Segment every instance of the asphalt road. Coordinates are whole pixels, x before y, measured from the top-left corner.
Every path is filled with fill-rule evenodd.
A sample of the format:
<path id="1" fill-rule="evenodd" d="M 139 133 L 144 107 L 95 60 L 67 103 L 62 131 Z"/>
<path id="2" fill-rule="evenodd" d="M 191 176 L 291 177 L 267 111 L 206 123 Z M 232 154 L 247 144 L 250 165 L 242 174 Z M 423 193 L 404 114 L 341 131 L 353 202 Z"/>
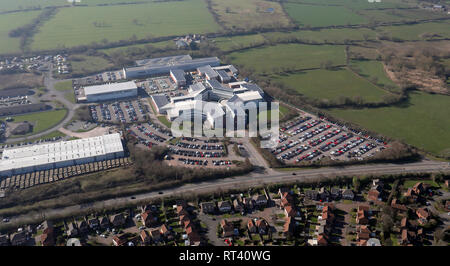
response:
<path id="1" fill-rule="evenodd" d="M 76 205 L 60 208 L 43 210 L 39 213 L 31 213 L 24 215 L 9 217 L 11 222 L 30 222 L 30 220 L 39 220 L 43 217 L 49 218 L 63 215 L 69 215 L 76 212 L 100 209 L 132 203 L 137 203 L 140 201 L 153 199 L 170 196 L 178 197 L 182 195 L 191 194 L 198 194 L 214 192 L 220 189 L 224 190 L 228 189 L 245 188 L 273 183 L 284 183 L 296 181 L 304 181 L 313 180 L 322 177 L 327 177 L 359 175 L 382 174 L 418 173 L 425 172 L 450 172 L 450 163 L 425 160 L 420 162 L 405 164 L 388 164 L 366 165 L 339 167 L 328 167 L 324 168 L 295 171 L 296 175 L 291 174 L 294 172 L 280 172 L 274 171 L 270 173 L 254 173 L 247 175 L 214 180 L 192 184 L 186 184 L 179 187 L 163 190 L 163 194 L 159 194 L 158 191 L 94 202 L 89 204 Z"/>
<path id="2" fill-rule="evenodd" d="M 49 134 L 57 130 L 62 127 L 67 123 L 72 120 L 72 119 L 75 114 L 76 107 L 80 106 L 71 102 L 64 97 L 66 92 L 56 90 L 54 86 L 56 83 L 67 80 L 57 80 L 53 78 L 52 73 L 53 69 L 51 67 L 49 72 L 45 74 L 44 79 L 44 85 L 48 91 L 43 95 L 41 99 L 44 100 L 52 101 L 56 100 L 62 103 L 66 108 L 68 112 L 65 118 L 57 124 L 50 128 L 49 128 L 42 132 L 25 137 L 13 138 L 8 138 L 4 143 L 12 143 L 26 141 L 33 139 L 39 138 Z"/>

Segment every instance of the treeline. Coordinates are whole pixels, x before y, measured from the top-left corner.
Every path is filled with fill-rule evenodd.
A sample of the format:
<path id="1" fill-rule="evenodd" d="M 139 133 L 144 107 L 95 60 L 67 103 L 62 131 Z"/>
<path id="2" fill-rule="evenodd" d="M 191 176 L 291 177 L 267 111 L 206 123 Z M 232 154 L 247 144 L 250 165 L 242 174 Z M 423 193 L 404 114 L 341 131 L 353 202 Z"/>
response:
<path id="1" fill-rule="evenodd" d="M 25 51 L 27 46 L 29 43 L 29 41 L 36 32 L 37 29 L 39 25 L 48 20 L 56 13 L 58 9 L 53 7 L 51 8 L 46 8 L 30 23 L 15 29 L 11 30 L 8 35 L 12 38 L 20 38 L 20 50 Z"/>

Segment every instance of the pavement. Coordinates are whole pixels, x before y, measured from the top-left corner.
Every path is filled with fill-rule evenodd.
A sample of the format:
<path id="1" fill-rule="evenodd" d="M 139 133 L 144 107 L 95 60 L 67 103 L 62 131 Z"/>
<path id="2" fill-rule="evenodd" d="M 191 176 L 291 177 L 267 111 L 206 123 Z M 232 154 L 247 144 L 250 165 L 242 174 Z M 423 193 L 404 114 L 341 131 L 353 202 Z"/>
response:
<path id="1" fill-rule="evenodd" d="M 66 117 L 57 124 L 50 128 L 49 128 L 42 132 L 25 137 L 13 138 L 8 138 L 4 143 L 11 143 L 27 141 L 45 136 L 59 129 L 72 120 L 73 116 L 75 115 L 75 111 L 80 105 L 72 103 L 64 97 L 66 92 L 62 91 L 55 90 L 55 84 L 59 82 L 66 81 L 68 80 L 57 80 L 53 78 L 52 73 L 53 69 L 51 66 L 50 69 L 44 76 L 44 85 L 48 91 L 40 98 L 43 100 L 52 101 L 56 100 L 63 104 L 68 111 Z"/>

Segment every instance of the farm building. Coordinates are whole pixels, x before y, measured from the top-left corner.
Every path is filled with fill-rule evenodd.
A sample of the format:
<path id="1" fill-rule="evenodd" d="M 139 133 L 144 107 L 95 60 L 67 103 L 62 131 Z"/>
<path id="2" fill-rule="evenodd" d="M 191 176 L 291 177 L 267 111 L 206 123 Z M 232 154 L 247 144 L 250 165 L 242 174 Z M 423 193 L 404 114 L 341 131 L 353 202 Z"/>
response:
<path id="1" fill-rule="evenodd" d="M 13 149 L 7 149 L 3 151 L 2 159 L 0 162 L 0 176 L 7 176 L 57 168 L 98 161 L 102 161 L 110 159 L 119 158 L 124 156 L 124 151 L 120 135 L 119 133 L 75 140 L 35 145 Z"/>
<path id="2" fill-rule="evenodd" d="M 199 67 L 207 65 L 214 66 L 220 66 L 220 60 L 216 57 L 212 57 L 193 59 L 188 55 L 183 56 L 175 56 L 141 60 L 135 62 L 137 66 L 123 69 L 125 79 L 141 78 L 165 74 L 168 74 L 171 70 L 180 69 L 178 70 L 189 71 L 195 70 Z"/>
<path id="3" fill-rule="evenodd" d="M 115 83 L 101 85 L 89 86 L 84 88 L 84 97 L 78 97 L 79 101 L 84 100 L 88 102 L 95 102 L 100 101 L 113 100 L 121 98 L 132 97 L 137 97 L 137 87 L 135 82 L 129 81 L 131 82 Z"/>

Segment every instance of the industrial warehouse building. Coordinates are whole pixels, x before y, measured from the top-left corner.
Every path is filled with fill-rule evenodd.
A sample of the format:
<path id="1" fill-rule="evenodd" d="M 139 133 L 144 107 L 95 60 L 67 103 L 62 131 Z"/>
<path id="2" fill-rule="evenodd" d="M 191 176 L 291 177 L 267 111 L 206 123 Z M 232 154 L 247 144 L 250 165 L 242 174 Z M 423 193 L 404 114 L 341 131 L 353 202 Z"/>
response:
<path id="1" fill-rule="evenodd" d="M 4 150 L 0 164 L 0 176 L 2 177 L 28 173 L 36 171 L 46 170 L 105 160 L 119 158 L 124 156 L 124 151 L 121 137 L 119 133 L 105 135 L 82 139 L 45 144 L 36 145 L 25 147 Z"/>
<path id="2" fill-rule="evenodd" d="M 84 87 L 84 95 L 82 95 L 77 99 L 80 101 L 94 102 L 111 100 L 120 99 L 118 98 L 136 97 L 138 94 L 138 89 L 135 82 L 131 81 L 129 82 L 115 83 L 99 85 L 91 86 Z"/>
<path id="3" fill-rule="evenodd" d="M 136 67 L 124 68 L 123 72 L 125 79 L 141 78 L 165 74 L 169 74 L 171 70 L 177 70 L 190 71 L 195 70 L 199 67 L 206 66 L 206 65 L 213 66 L 220 66 L 220 60 L 216 57 L 212 57 L 193 59 L 188 55 L 184 55 L 182 56 L 175 56 L 142 60 L 136 61 Z"/>

